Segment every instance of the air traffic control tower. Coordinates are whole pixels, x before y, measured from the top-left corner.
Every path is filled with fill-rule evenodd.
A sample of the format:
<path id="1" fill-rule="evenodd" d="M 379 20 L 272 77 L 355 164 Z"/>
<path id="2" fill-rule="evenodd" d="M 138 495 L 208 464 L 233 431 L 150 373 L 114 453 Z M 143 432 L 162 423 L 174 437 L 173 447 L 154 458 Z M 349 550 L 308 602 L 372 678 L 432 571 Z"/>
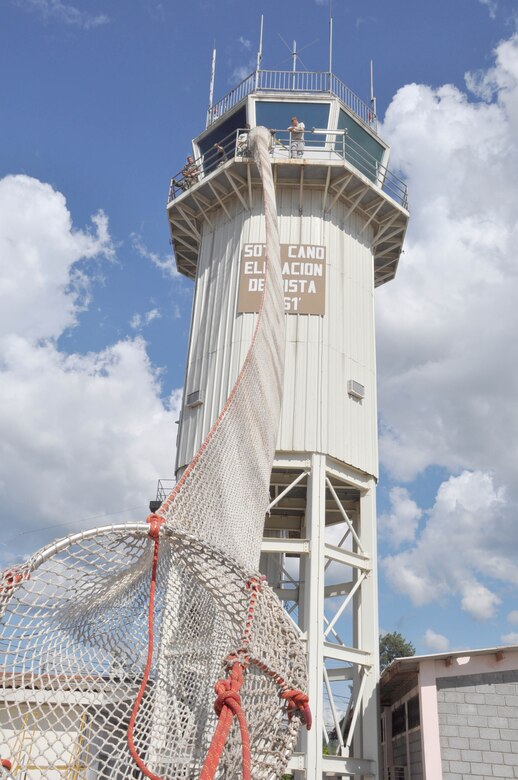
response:
<path id="1" fill-rule="evenodd" d="M 377 684 L 378 676 L 378 628 L 375 493 L 378 472 L 374 296 L 375 288 L 394 279 L 409 217 L 406 186 L 389 170 L 389 147 L 378 135 L 374 105 L 363 102 L 331 73 L 257 70 L 208 110 L 206 127 L 193 142 L 193 166 L 172 179 L 167 208 L 178 271 L 196 281 L 182 411 L 177 442 L 177 475 L 190 462 L 228 397 L 250 344 L 263 284 L 264 242 L 261 184 L 255 164 L 248 153 L 245 128 L 262 125 L 272 130 L 271 156 L 276 190 L 287 317 L 285 379 L 281 423 L 271 485 L 271 506 L 265 521 L 262 568 L 290 614 L 307 648 L 313 727 L 302 739 L 289 768 L 297 780 L 379 777 Z M 296 151 L 290 148 L 288 127 L 294 115 L 305 125 L 304 145 Z"/>

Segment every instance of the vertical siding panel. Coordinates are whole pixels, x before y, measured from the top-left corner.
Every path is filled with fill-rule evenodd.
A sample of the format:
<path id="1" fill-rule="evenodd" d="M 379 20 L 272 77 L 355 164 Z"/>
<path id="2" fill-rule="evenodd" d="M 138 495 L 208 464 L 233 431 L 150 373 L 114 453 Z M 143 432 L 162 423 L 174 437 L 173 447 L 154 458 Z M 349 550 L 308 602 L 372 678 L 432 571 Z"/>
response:
<path id="1" fill-rule="evenodd" d="M 306 189 L 300 215 L 298 188 L 278 186 L 277 195 L 281 243 L 325 244 L 326 250 L 326 312 L 324 316 L 286 315 L 286 358 L 283 407 L 278 442 L 279 449 L 286 451 L 321 451 L 373 475 L 377 475 L 376 403 L 373 297 L 373 260 L 370 245 L 372 234 L 370 226 L 362 234 L 363 218 L 357 214 L 346 216 L 347 206 L 339 201 L 333 207 L 331 214 L 322 215 L 322 191 Z M 231 220 L 222 212 L 212 220 L 214 228 L 203 227 L 200 253 L 198 286 L 193 315 L 193 332 L 189 351 L 186 390 L 203 389 L 205 401 L 203 405 L 192 410 L 185 409 L 179 437 L 178 466 L 188 463 L 220 411 L 240 370 L 255 327 L 256 314 L 236 314 L 241 248 L 245 242 L 265 242 L 261 195 L 256 190 L 252 212 L 244 211 L 239 201 L 234 203 Z M 347 395 L 347 383 L 351 378 L 365 386 L 365 398 L 360 402 Z"/>

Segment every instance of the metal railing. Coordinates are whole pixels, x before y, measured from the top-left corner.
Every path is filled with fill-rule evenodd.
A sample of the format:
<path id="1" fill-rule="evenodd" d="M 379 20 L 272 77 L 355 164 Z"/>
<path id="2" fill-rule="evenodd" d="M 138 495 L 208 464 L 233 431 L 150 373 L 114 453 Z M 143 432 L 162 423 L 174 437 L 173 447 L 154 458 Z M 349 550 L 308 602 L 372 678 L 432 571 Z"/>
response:
<path id="1" fill-rule="evenodd" d="M 256 73 L 253 72 L 215 104 L 210 107 L 207 114 L 206 128 L 237 104 L 249 94 L 254 91 L 256 82 Z"/>
<path id="2" fill-rule="evenodd" d="M 171 180 L 169 190 L 169 201 L 173 200 L 176 196 L 189 189 L 230 159 L 242 155 L 238 154 L 240 141 L 240 136 L 247 138 L 248 130 L 242 129 L 231 133 L 212 147 L 207 153 L 194 160 L 192 164 L 186 164 Z"/>
<path id="3" fill-rule="evenodd" d="M 331 93 L 341 100 L 351 111 L 373 130 L 377 133 L 377 117 L 372 106 L 366 103 L 360 98 L 346 85 L 339 79 L 334 74 L 330 74 L 331 82 Z"/>
<path id="4" fill-rule="evenodd" d="M 174 487 L 177 482 L 173 479 L 158 479 L 157 489 L 156 500 L 162 503 L 167 497 Z"/>
<path id="5" fill-rule="evenodd" d="M 397 766 L 387 767 L 386 774 L 386 780 L 408 780 L 407 767 L 402 765 Z"/>
<path id="6" fill-rule="evenodd" d="M 330 161 L 345 161 L 354 167 L 375 185 L 404 208 L 408 208 L 408 195 L 406 183 L 381 163 L 343 130 L 332 130 L 305 131 L 305 138 L 300 152 L 296 150 L 290 139 L 290 132 L 284 130 L 270 130 L 272 139 L 270 152 L 274 160 L 288 159 Z M 202 180 L 230 159 L 248 157 L 247 129 L 239 129 L 224 138 L 206 154 L 194 161 L 189 173 L 185 174 L 186 166 L 171 179 L 169 191 L 169 202 Z"/>
<path id="7" fill-rule="evenodd" d="M 278 93 L 285 92 L 295 92 L 309 94 L 323 94 L 335 96 L 356 115 L 359 119 L 377 133 L 377 118 L 372 106 L 360 99 L 352 90 L 333 74 L 329 72 L 257 70 L 253 72 L 221 99 L 210 107 L 207 113 L 206 127 L 209 126 L 252 92 Z"/>
<path id="8" fill-rule="evenodd" d="M 331 89 L 330 82 L 329 73 L 325 72 L 297 71 L 284 71 L 262 70 L 257 72 L 258 78 L 257 91 L 282 92 L 287 92 L 291 91 L 311 93 L 330 93 Z"/>

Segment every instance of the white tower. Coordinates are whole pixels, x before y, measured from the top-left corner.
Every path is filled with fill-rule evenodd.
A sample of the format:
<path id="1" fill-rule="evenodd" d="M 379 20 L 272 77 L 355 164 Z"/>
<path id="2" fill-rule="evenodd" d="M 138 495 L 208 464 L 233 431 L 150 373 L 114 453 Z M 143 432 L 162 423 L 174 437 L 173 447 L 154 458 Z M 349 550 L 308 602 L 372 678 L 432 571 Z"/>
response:
<path id="1" fill-rule="evenodd" d="M 296 778 L 378 777 L 378 639 L 375 497 L 378 470 L 374 309 L 374 288 L 394 278 L 408 220 L 406 188 L 387 168 L 389 148 L 378 136 L 374 108 L 364 103 L 331 73 L 257 71 L 209 109 L 206 129 L 192 142 L 195 165 L 172 179 L 168 211 L 178 270 L 196 282 L 182 410 L 177 443 L 177 475 L 189 463 L 219 413 L 233 385 L 249 345 L 261 290 L 264 234 L 259 176 L 246 148 L 246 125 L 272 127 L 272 152 L 284 270 L 287 319 L 286 364 L 282 417 L 276 459 L 271 480 L 271 507 L 265 523 L 262 568 L 294 620 L 307 647 L 314 729 L 303 738 L 289 768 Z M 292 149 L 287 129 L 294 115 L 306 126 L 302 151 Z"/>

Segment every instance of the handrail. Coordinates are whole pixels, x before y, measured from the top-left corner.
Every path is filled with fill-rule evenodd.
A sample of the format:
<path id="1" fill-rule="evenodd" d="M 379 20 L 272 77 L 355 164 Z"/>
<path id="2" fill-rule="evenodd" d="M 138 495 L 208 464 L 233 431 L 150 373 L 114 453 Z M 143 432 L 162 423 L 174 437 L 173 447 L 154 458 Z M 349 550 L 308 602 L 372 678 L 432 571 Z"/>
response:
<path id="1" fill-rule="evenodd" d="M 303 157 L 297 159 L 331 160 L 344 161 L 353 166 L 379 188 L 404 208 L 408 209 L 408 195 L 406 183 L 379 161 L 356 141 L 349 136 L 346 130 L 319 130 L 314 132 L 305 130 Z M 204 155 L 196 159 L 189 174 L 185 175 L 186 166 L 171 179 L 168 202 L 189 189 L 229 160 L 248 156 L 247 137 L 249 130 L 243 128 L 229 134 Z M 272 140 L 271 154 L 274 159 L 289 159 L 291 155 L 290 148 L 290 132 L 285 129 L 271 130 Z"/>
<path id="2" fill-rule="evenodd" d="M 373 107 L 365 102 L 337 77 L 332 73 L 324 71 L 293 71 L 255 70 L 241 82 L 218 101 L 208 108 L 206 126 L 208 127 L 252 92 L 265 92 L 269 93 L 286 92 L 296 92 L 310 94 L 325 94 L 334 96 L 341 100 L 361 121 L 377 133 L 377 117 Z"/>
<path id="3" fill-rule="evenodd" d="M 169 201 L 173 200 L 175 196 L 189 189 L 200 181 L 202 177 L 206 176 L 230 158 L 235 156 L 235 152 L 240 134 L 248 133 L 248 129 L 243 129 L 230 133 L 217 144 L 207 153 L 193 160 L 192 166 L 186 165 L 176 174 L 171 179 L 169 190 Z M 188 168 L 191 170 L 186 174 Z"/>

